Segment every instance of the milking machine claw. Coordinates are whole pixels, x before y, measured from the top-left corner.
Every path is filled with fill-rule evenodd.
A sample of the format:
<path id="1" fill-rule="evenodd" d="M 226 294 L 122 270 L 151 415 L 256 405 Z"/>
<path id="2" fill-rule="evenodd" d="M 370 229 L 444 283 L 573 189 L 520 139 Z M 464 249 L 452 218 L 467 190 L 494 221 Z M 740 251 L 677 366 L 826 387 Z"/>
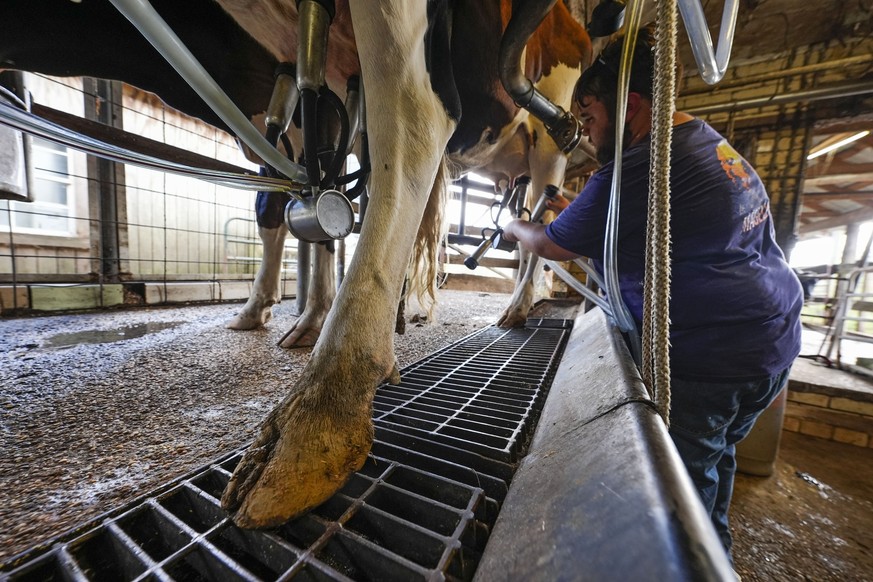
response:
<path id="1" fill-rule="evenodd" d="M 504 240 L 502 236 L 503 232 L 503 228 L 497 228 L 489 237 L 484 240 L 470 256 L 465 259 L 464 263 L 469 269 L 473 270 L 478 267 L 480 259 L 492 248 L 511 252 L 516 249 L 516 243 L 511 243 Z M 558 187 L 549 183 L 545 188 L 533 211 L 530 214 L 530 222 L 541 222 L 543 216 L 548 209 L 547 201 L 554 200 L 560 191 Z M 487 231 L 492 229 L 483 229 L 483 236 Z"/>
<path id="2" fill-rule="evenodd" d="M 491 248 L 495 248 L 510 252 L 516 249 L 516 243 L 506 241 L 503 237 L 503 229 L 496 229 L 489 237 L 482 241 L 475 251 L 468 257 L 464 261 L 465 266 L 472 270 L 476 269 L 479 265 L 479 261 Z M 486 231 L 491 229 L 484 229 L 483 236 Z"/>

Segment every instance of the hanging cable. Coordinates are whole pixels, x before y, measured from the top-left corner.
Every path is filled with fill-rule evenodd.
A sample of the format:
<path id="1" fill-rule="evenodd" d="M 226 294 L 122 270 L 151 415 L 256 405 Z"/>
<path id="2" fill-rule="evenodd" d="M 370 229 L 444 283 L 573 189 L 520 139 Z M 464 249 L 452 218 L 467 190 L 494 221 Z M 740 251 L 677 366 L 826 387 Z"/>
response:
<path id="1" fill-rule="evenodd" d="M 670 324 L 669 309 L 671 269 L 670 260 L 670 171 L 673 116 L 675 109 L 677 8 L 675 0 L 659 0 L 658 5 L 654 68 L 657 73 L 654 78 L 648 214 L 646 238 L 646 260 L 642 330 L 643 356 L 643 378 L 652 393 L 657 408 L 668 427 L 670 407 L 670 372 L 669 339 Z"/>
<path id="2" fill-rule="evenodd" d="M 641 360 L 641 352 L 640 337 L 634 320 L 622 298 L 617 263 L 617 238 L 618 238 L 623 142 L 631 64 L 637 35 L 641 19 L 644 0 L 630 0 L 625 20 L 626 27 L 618 79 L 615 119 L 615 145 L 614 168 L 606 226 L 604 252 L 604 274 L 607 296 L 616 325 L 628 336 L 632 356 L 638 364 Z"/>

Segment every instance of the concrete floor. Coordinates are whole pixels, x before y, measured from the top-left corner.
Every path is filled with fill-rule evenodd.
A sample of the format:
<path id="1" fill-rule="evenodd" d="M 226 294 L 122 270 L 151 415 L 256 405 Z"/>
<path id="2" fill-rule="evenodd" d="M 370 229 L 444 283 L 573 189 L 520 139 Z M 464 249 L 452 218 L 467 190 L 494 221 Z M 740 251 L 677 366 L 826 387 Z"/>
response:
<path id="1" fill-rule="evenodd" d="M 764 478 L 738 473 L 731 512 L 736 569 L 744 581 L 797 580 L 822 581 L 873 580 L 873 449 L 850 445 L 783 430 L 772 476 Z M 824 336 L 816 330 L 804 329 L 801 356 L 794 362 L 790 382 L 823 394 L 836 394 L 864 401 L 873 397 L 873 380 L 870 376 L 828 367 L 809 357 L 818 353 Z M 852 359 L 873 355 L 873 344 L 851 341 L 843 344 L 843 353 Z"/>
<path id="2" fill-rule="evenodd" d="M 223 324 L 239 306 L 207 306 L 0 321 L 0 450 L 0 561 L 71 527 L 121 505 L 249 440 L 253 426 L 285 391 L 306 352 L 287 352 L 274 346 L 294 317 L 284 303 L 267 329 L 248 334 L 223 329 Z M 738 476 L 732 513 L 736 568 L 745 580 L 873 580 L 873 449 L 867 449 L 785 432 L 772 477 Z M 493 321 L 509 300 L 506 295 L 453 292 L 444 294 L 439 324 L 410 328 L 405 338 L 398 336 L 401 367 Z M 115 335 L 113 343 L 69 344 L 63 332 Z M 143 337 L 118 337 L 120 330 L 129 330 L 143 328 Z M 404 356 L 403 345 L 416 348 Z M 441 336 L 433 345 L 427 335 Z"/>
<path id="3" fill-rule="evenodd" d="M 766 478 L 738 474 L 730 516 L 734 539 L 735 568 L 744 581 L 873 581 L 873 450 L 784 431 L 773 475 Z"/>

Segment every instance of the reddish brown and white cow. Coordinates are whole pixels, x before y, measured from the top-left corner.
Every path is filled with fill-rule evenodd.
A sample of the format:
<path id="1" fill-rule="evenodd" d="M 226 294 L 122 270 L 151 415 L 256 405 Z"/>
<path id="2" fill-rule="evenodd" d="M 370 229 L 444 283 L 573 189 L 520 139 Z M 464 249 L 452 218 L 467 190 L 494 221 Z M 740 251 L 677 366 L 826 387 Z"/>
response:
<path id="1" fill-rule="evenodd" d="M 412 260 L 413 248 L 435 250 L 438 231 L 433 228 L 452 163 L 514 176 L 531 171 L 536 192 L 547 183 L 561 183 L 566 160 L 540 126 L 502 90 L 497 75 L 497 49 L 511 10 L 509 1 L 451 2 L 370 1 L 337 2 L 328 48 L 327 82 L 340 87 L 347 75 L 360 72 L 365 89 L 371 162 L 370 201 L 355 255 L 300 381 L 262 424 L 259 436 L 240 462 L 223 497 L 222 506 L 235 513 L 235 522 L 246 527 L 272 527 L 325 501 L 364 463 L 372 443 L 371 404 L 377 384 L 398 376 L 393 349 L 394 318 L 405 273 Z M 575 80 L 590 57 L 590 41 L 562 4 L 558 3 L 527 48 L 525 68 L 544 94 L 568 108 Z M 296 61 L 296 13 L 294 0 L 218 0 L 227 12 L 280 60 Z M 430 244 L 415 244 L 419 233 L 430 235 Z"/>

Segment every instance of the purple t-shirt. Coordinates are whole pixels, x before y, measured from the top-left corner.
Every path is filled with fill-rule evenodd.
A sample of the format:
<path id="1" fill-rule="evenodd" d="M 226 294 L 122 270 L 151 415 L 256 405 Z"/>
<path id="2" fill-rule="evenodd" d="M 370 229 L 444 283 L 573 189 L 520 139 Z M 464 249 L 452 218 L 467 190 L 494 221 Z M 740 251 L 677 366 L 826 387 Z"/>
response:
<path id="1" fill-rule="evenodd" d="M 671 369 L 676 378 L 737 380 L 757 378 L 779 373 L 791 364 L 800 351 L 800 312 L 803 302 L 801 285 L 775 241 L 768 196 L 757 173 L 715 130 L 699 119 L 674 126 L 671 168 L 671 239 L 672 276 L 670 309 L 671 327 Z M 646 140 L 626 150 L 623 157 L 617 267 L 623 299 L 641 329 L 643 293 L 650 143 Z M 547 237 L 563 248 L 595 259 L 595 265 L 601 272 L 606 221 L 614 163 L 609 163 L 595 173 L 577 198 L 546 228 Z"/>

